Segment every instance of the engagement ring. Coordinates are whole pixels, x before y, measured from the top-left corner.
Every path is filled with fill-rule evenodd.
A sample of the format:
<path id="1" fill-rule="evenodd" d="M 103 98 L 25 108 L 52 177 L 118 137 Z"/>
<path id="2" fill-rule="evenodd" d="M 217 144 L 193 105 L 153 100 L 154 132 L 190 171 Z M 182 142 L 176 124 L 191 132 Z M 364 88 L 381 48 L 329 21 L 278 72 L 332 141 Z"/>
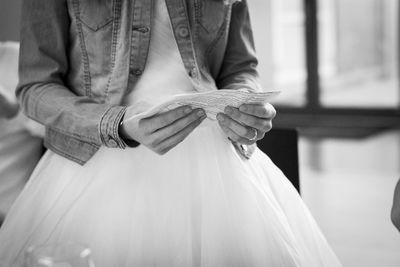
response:
<path id="1" fill-rule="evenodd" d="M 254 137 L 250 138 L 249 141 L 255 141 L 258 135 L 258 133 L 256 129 L 254 129 Z"/>

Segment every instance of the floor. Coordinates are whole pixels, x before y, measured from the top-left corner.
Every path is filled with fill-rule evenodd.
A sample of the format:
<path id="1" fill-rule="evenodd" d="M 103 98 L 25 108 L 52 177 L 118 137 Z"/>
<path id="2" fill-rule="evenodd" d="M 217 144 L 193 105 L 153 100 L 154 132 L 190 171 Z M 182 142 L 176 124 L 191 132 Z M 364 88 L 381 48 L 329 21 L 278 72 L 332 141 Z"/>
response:
<path id="1" fill-rule="evenodd" d="M 391 267 L 400 266 L 400 234 L 390 222 L 390 212 L 395 184 L 400 177 L 400 131 L 388 131 L 363 139 L 322 139 L 301 137 L 299 143 L 300 173 L 301 177 L 302 195 L 304 199 L 344 266 L 365 267 Z"/>

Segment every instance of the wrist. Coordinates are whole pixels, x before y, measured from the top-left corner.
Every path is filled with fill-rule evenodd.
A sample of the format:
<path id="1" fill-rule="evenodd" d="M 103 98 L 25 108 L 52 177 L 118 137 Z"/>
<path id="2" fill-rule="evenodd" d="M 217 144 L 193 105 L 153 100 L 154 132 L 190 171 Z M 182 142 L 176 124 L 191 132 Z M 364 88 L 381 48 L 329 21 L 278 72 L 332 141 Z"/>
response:
<path id="1" fill-rule="evenodd" d="M 131 138 L 129 134 L 126 126 L 124 123 L 124 116 L 123 116 L 119 124 L 118 131 L 119 136 L 122 141 L 129 147 L 136 147 L 140 145 L 137 141 Z"/>

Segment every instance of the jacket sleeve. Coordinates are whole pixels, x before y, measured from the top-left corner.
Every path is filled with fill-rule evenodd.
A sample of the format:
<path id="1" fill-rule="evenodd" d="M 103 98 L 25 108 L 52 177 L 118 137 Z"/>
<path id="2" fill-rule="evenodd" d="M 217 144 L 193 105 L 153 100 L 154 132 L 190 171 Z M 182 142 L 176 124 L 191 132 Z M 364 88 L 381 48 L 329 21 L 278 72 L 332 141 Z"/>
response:
<path id="1" fill-rule="evenodd" d="M 259 83 L 258 79 L 259 75 L 257 69 L 258 61 L 256 55 L 255 47 L 247 2 L 247 0 L 241 0 L 234 3 L 232 7 L 231 22 L 230 21 L 228 40 L 226 51 L 224 57 L 222 68 L 217 80 L 218 88 L 235 89 L 240 89 L 245 88 L 254 91 L 262 91 L 261 85 Z M 232 143 L 238 153 L 244 158 L 249 159 L 253 154 L 257 144 L 249 145 L 244 145 L 233 141 Z"/>
<path id="2" fill-rule="evenodd" d="M 70 67 L 68 61 L 68 44 L 70 21 L 66 0 L 23 0 L 22 9 L 20 54 L 19 61 L 19 83 L 16 92 L 20 104 L 27 116 L 45 125 L 47 131 L 58 132 L 85 142 L 100 146 L 117 147 L 124 148 L 125 144 L 118 136 L 118 125 L 125 111 L 125 107 L 98 103 L 86 96 L 79 96 L 69 90 L 64 81 Z"/>
<path id="3" fill-rule="evenodd" d="M 258 81 L 258 74 L 257 69 L 258 61 L 256 55 L 252 29 L 248 9 L 247 0 L 241 0 L 234 3 L 232 7 L 231 20 L 229 28 L 229 32 L 227 46 L 221 70 L 217 80 L 218 88 L 236 89 L 245 88 L 256 91 L 261 91 L 261 87 Z"/>

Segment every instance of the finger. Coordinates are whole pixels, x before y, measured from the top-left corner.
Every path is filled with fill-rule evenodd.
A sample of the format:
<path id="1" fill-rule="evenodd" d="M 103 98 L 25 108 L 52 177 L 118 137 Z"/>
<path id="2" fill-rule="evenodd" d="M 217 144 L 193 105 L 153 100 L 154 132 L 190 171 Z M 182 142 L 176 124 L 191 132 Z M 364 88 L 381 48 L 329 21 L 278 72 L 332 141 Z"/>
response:
<path id="1" fill-rule="evenodd" d="M 243 144 L 250 145 L 256 142 L 254 141 L 250 141 L 250 140 L 240 136 L 231 129 L 225 126 L 221 125 L 220 124 L 221 128 L 227 137 L 232 141 L 237 142 Z"/>
<path id="2" fill-rule="evenodd" d="M 206 116 L 204 110 L 200 109 L 195 109 L 197 110 L 194 110 L 186 116 L 179 119 L 168 125 L 163 128 L 160 129 L 153 133 L 153 137 L 152 146 L 156 147 L 157 146 L 158 146 L 163 142 L 170 137 L 171 137 L 181 131 L 189 125 L 196 121 L 200 121 L 207 117 Z"/>
<path id="3" fill-rule="evenodd" d="M 253 139 L 255 134 L 255 129 L 243 125 L 234 120 L 228 116 L 222 113 L 217 114 L 217 119 L 221 127 L 225 127 L 230 129 L 234 132 L 239 136 L 243 138 L 249 139 Z"/>
<path id="4" fill-rule="evenodd" d="M 232 107 L 228 106 L 224 110 L 226 114 L 234 120 L 238 122 L 243 125 L 253 128 L 257 129 L 259 131 L 264 132 L 269 131 L 272 127 L 272 123 L 271 119 L 268 119 L 262 118 L 242 112 L 237 108 Z"/>
<path id="5" fill-rule="evenodd" d="M 139 123 L 139 126 L 144 128 L 145 130 L 146 128 L 147 133 L 152 133 L 172 123 L 181 118 L 186 116 L 192 112 L 192 108 L 189 106 L 182 106 L 160 114 L 157 114 L 151 117 L 147 118 L 141 119 Z"/>
<path id="6" fill-rule="evenodd" d="M 184 140 L 195 128 L 201 124 L 201 122 L 206 118 L 205 116 L 191 122 L 190 124 L 185 127 L 180 131 L 166 139 L 158 145 L 156 149 L 158 153 L 162 155 L 164 154 L 173 148 Z"/>
<path id="7" fill-rule="evenodd" d="M 267 103 L 265 104 L 244 104 L 239 107 L 239 110 L 244 113 L 262 118 L 273 119 L 276 115 L 276 110 L 271 104 Z"/>

